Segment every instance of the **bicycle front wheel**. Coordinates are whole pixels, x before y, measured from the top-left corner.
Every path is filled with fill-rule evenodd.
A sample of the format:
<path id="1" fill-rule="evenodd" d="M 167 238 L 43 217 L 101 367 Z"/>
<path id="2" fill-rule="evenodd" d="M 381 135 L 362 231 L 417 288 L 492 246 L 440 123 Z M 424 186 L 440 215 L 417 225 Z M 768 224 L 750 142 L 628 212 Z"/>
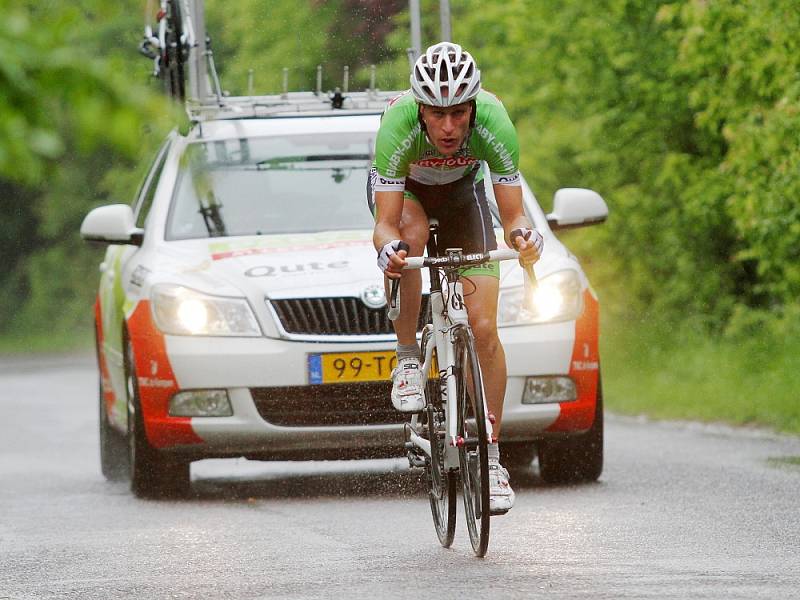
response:
<path id="1" fill-rule="evenodd" d="M 456 518 L 456 475 L 444 465 L 446 431 L 443 426 L 444 420 L 442 410 L 429 404 L 427 410 L 427 426 L 428 434 L 431 445 L 431 457 L 427 464 L 430 504 L 436 532 L 442 547 L 450 547 L 454 538 Z"/>
<path id="2" fill-rule="evenodd" d="M 442 380 L 438 378 L 429 378 L 426 385 L 426 432 L 431 445 L 430 459 L 426 461 L 426 471 L 430 504 L 434 525 L 439 541 L 443 547 L 450 547 L 454 538 L 456 518 L 456 475 L 445 466 L 446 440 L 444 409 L 442 401 L 441 384 Z M 423 362 L 426 343 L 433 343 L 427 334 L 423 334 Z"/>
<path id="3" fill-rule="evenodd" d="M 464 441 L 459 447 L 459 461 L 466 522 L 473 550 L 477 556 L 484 557 L 488 547 L 490 524 L 488 459 L 488 438 L 482 379 L 471 330 L 463 325 L 455 334 L 455 371 L 457 395 L 457 433 Z"/>

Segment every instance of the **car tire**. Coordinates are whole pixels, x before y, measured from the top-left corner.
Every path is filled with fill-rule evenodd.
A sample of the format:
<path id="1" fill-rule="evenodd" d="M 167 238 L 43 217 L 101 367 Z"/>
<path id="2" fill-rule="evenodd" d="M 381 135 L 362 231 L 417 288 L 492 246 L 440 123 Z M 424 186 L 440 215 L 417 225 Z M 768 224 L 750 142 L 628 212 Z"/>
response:
<path id="1" fill-rule="evenodd" d="M 500 441 L 500 452 L 501 462 L 503 466 L 512 472 L 523 472 L 530 468 L 536 453 L 536 445 L 532 442 L 512 442 L 504 443 Z"/>
<path id="2" fill-rule="evenodd" d="M 595 481 L 600 477 L 603 467 L 603 451 L 604 429 L 602 387 L 601 382 L 598 378 L 598 387 L 594 421 L 591 427 L 587 432 L 570 438 L 547 440 L 540 442 L 538 451 L 540 475 L 543 480 L 550 483 L 579 483 Z"/>
<path id="3" fill-rule="evenodd" d="M 109 481 L 119 481 L 124 480 L 128 477 L 129 469 L 127 447 L 125 437 L 110 425 L 103 396 L 102 380 L 99 384 L 98 402 L 100 461 L 102 475 Z"/>
<path id="4" fill-rule="evenodd" d="M 144 419 L 142 413 L 132 345 L 126 338 L 125 370 L 126 386 L 128 397 L 128 429 L 127 442 L 130 467 L 131 489 L 136 496 L 144 498 L 180 497 L 186 495 L 190 488 L 190 461 L 167 455 L 151 445 L 147 439 L 144 426 Z"/>

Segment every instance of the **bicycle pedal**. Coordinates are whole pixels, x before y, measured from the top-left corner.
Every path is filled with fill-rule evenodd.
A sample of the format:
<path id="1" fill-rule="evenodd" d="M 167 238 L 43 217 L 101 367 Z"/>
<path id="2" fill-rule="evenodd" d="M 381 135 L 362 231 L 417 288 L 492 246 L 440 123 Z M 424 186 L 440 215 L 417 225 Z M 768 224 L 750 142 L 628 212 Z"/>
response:
<path id="1" fill-rule="evenodd" d="M 409 462 L 409 466 L 412 468 L 424 468 L 426 464 L 424 457 L 409 451 L 407 454 L 407 458 Z"/>

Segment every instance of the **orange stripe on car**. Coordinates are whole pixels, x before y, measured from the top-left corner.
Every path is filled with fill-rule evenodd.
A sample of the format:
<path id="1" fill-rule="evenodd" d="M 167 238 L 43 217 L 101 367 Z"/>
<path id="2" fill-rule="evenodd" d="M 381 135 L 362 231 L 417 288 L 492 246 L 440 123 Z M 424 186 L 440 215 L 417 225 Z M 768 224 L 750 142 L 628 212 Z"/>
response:
<path id="1" fill-rule="evenodd" d="M 190 417 L 172 417 L 168 415 L 168 405 L 171 397 L 179 388 L 168 358 L 164 336 L 153 323 L 149 300 L 140 300 L 128 320 L 128 329 L 133 347 L 136 370 L 138 379 L 140 399 L 148 441 L 155 447 L 162 448 L 203 443 L 203 440 L 193 431 Z"/>
<path id="2" fill-rule="evenodd" d="M 594 421 L 599 371 L 599 302 L 587 288 L 584 292 L 584 313 L 576 320 L 575 340 L 569 370 L 570 377 L 575 381 L 577 390 L 577 400 L 560 404 L 560 413 L 558 419 L 546 430 L 550 432 L 572 432 L 589 429 Z"/>

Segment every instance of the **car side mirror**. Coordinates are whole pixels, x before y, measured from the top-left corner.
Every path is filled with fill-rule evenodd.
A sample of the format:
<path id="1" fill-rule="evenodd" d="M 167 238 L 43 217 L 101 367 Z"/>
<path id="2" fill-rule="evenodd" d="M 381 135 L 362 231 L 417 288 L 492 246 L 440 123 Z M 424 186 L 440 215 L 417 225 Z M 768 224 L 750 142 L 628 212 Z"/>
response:
<path id="1" fill-rule="evenodd" d="M 559 230 L 575 228 L 604 222 L 608 215 L 608 208 L 602 197 L 593 190 L 581 188 L 561 188 L 555 193 L 553 211 L 547 215 L 548 224 L 552 230 Z"/>
<path id="2" fill-rule="evenodd" d="M 95 208 L 86 215 L 80 229 L 81 236 L 85 241 L 113 244 L 129 244 L 138 246 L 142 244 L 144 230 L 135 226 L 133 211 L 129 205 L 123 204 L 114 204 Z"/>

